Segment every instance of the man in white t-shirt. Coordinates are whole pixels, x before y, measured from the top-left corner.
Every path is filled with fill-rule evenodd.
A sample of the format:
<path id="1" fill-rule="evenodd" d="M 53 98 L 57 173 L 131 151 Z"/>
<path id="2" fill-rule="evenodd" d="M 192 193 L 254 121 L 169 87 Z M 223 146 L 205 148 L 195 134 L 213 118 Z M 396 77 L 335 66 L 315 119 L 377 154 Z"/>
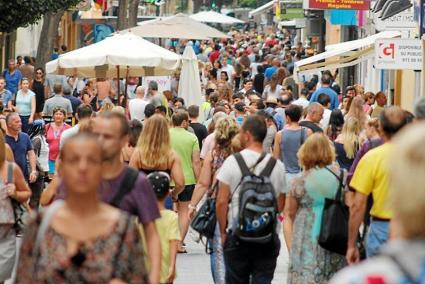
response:
<path id="1" fill-rule="evenodd" d="M 130 100 L 129 102 L 129 106 L 130 118 L 132 119 L 136 119 L 140 121 L 143 121 L 145 117 L 144 111 L 146 106 L 149 102 L 144 98 L 145 92 L 145 90 L 143 86 L 138 86 L 136 89 L 136 96 L 135 98 Z"/>
<path id="2" fill-rule="evenodd" d="M 303 107 L 303 109 L 307 108 L 310 103 L 308 99 L 307 98 L 309 91 L 307 88 L 305 88 L 301 90 L 299 98 L 292 103 L 292 104 L 297 105 Z"/>
<path id="3" fill-rule="evenodd" d="M 327 94 L 321 93 L 318 97 L 318 103 L 322 105 L 324 109 L 323 117 L 322 118 L 320 122 L 320 125 L 324 132 L 328 128 L 330 120 L 331 112 L 333 112 L 329 109 L 331 105 L 331 100 L 329 96 Z"/>
<path id="4" fill-rule="evenodd" d="M 271 241 L 263 244 L 246 242 L 241 241 L 238 237 L 232 234 L 231 230 L 238 219 L 240 182 L 242 177 L 242 173 L 234 156 L 228 157 L 220 169 L 216 179 L 220 181 L 217 199 L 217 216 L 223 247 L 226 272 L 226 283 L 249 283 L 251 278 L 252 282 L 256 283 L 261 279 L 261 283 L 270 283 L 273 278 L 277 258 L 279 254 L 280 242 L 276 231 Z M 267 126 L 264 118 L 257 115 L 253 115 L 246 118 L 240 130 L 239 136 L 241 144 L 244 148 L 240 153 L 246 164 L 255 174 L 259 175 L 267 165 L 272 155 L 268 154 L 260 161 L 260 157 L 263 152 L 263 148 L 262 144 L 267 132 Z M 285 169 L 283 163 L 278 160 L 275 165 L 271 173 L 270 178 L 272 184 L 277 198 L 280 212 L 283 209 L 285 201 L 285 195 L 287 191 L 285 180 Z"/>

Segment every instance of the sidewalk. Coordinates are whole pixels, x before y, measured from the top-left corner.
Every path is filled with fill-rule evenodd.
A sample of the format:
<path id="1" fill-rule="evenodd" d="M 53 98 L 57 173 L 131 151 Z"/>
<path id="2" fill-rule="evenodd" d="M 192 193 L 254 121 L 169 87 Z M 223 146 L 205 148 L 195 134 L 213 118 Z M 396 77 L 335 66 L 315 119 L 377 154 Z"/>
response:
<path id="1" fill-rule="evenodd" d="M 189 233 L 186 239 L 188 254 L 178 254 L 177 263 L 177 278 L 174 284 L 209 284 L 213 282 L 210 270 L 210 263 L 209 256 L 205 252 L 205 247 L 200 243 L 194 242 L 192 236 L 196 236 Z M 288 254 L 283 236 L 281 233 L 280 237 L 281 243 L 281 249 L 275 272 L 275 276 L 272 283 L 275 284 L 282 284 L 286 282 L 288 259 Z"/>

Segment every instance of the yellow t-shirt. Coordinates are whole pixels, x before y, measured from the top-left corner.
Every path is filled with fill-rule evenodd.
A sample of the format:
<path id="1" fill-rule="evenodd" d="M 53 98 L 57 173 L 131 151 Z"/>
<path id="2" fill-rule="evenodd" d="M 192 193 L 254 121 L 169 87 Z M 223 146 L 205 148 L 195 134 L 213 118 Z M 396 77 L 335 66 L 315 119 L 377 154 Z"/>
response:
<path id="1" fill-rule="evenodd" d="M 170 262 L 170 241 L 176 240 L 180 241 L 181 238 L 178 221 L 178 215 L 174 211 L 168 210 L 160 210 L 161 218 L 155 221 L 158 233 L 160 238 L 161 248 L 161 266 L 160 283 L 166 283 L 167 278 L 169 270 Z"/>
<path id="2" fill-rule="evenodd" d="M 389 143 L 385 143 L 384 145 L 371 150 L 364 155 L 358 164 L 351 181 L 350 186 L 360 193 L 367 195 L 372 194 L 374 203 L 370 213 L 374 217 L 386 219 L 391 219 L 393 215 L 392 207 L 389 198 L 389 188 L 388 184 L 389 178 L 389 157 L 391 154 L 393 149 L 393 145 Z"/>

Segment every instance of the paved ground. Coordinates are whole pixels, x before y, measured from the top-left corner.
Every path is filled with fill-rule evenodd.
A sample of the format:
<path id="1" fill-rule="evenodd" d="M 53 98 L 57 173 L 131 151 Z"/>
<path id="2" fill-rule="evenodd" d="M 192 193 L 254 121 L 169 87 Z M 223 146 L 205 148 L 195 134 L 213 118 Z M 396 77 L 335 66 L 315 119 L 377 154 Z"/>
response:
<path id="1" fill-rule="evenodd" d="M 210 265 L 209 256 L 205 252 L 205 247 L 201 244 L 193 241 L 195 234 L 189 233 L 186 239 L 188 254 L 179 254 L 177 261 L 177 269 L 178 275 L 175 284 L 208 284 L 213 283 L 210 270 Z M 286 276 L 288 259 L 288 255 L 284 241 L 281 235 L 281 244 L 282 244 L 274 279 L 272 284 L 282 284 L 286 283 Z"/>

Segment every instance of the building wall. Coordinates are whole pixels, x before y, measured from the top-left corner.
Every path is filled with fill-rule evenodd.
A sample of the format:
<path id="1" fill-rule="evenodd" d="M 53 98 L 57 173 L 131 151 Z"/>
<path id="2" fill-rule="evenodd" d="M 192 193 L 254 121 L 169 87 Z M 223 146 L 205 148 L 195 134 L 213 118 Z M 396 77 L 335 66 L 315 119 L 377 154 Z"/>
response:
<path id="1" fill-rule="evenodd" d="M 395 95 L 399 97 L 399 101 L 402 108 L 412 112 L 413 111 L 413 107 L 415 100 L 415 72 L 412 70 L 405 70 L 401 72 L 401 74 L 400 93 Z"/>
<path id="2" fill-rule="evenodd" d="M 42 19 L 38 23 L 29 26 L 25 28 L 18 28 L 17 31 L 15 50 L 16 57 L 17 55 L 28 56 L 36 57 L 37 49 L 41 32 L 42 26 Z"/>

